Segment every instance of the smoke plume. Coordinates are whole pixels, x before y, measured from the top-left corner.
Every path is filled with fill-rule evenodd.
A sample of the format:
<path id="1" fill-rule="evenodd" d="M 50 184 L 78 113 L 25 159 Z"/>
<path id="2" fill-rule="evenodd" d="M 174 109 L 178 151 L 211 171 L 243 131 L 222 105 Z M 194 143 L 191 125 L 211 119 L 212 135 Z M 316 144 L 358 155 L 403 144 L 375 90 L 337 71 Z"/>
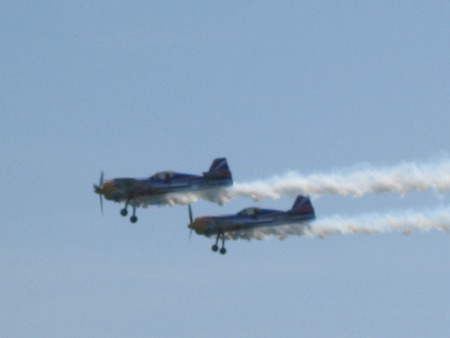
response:
<path id="1" fill-rule="evenodd" d="M 295 198 L 299 194 L 315 196 L 326 195 L 336 195 L 360 197 L 369 193 L 377 194 L 395 192 L 403 195 L 411 191 L 421 191 L 430 189 L 442 193 L 450 190 L 450 158 L 446 155 L 436 161 L 428 163 L 422 163 L 406 162 L 395 166 L 378 168 L 368 165 L 358 165 L 350 168 L 337 170 L 327 173 L 320 173 L 305 175 L 292 171 L 285 174 L 262 180 L 256 180 L 252 182 L 242 183 L 236 182 L 231 188 L 214 189 L 205 191 L 172 193 L 155 196 L 149 196 L 139 197 L 130 204 L 137 206 L 189 204 L 201 199 L 207 200 L 221 205 L 238 196 L 251 198 L 255 201 L 266 199 L 277 199 L 283 197 Z"/>
<path id="2" fill-rule="evenodd" d="M 247 183 L 237 183 L 227 191 L 227 195 L 221 195 L 223 201 L 238 196 L 249 197 L 256 201 L 264 199 L 277 199 L 283 196 L 294 197 L 299 194 L 318 196 L 327 194 L 360 197 L 369 193 L 385 193 L 394 192 L 402 194 L 415 190 L 419 191 L 431 189 L 441 192 L 450 191 L 450 158 L 446 157 L 434 163 L 404 163 L 393 167 L 375 168 L 368 165 L 361 165 L 348 169 L 329 173 L 304 175 L 293 171 L 281 176 L 276 176 L 266 180 L 260 180 Z"/>
<path id="3" fill-rule="evenodd" d="M 356 217 L 349 217 L 335 216 L 314 221 L 309 224 L 302 224 L 286 225 L 275 227 L 258 228 L 251 230 L 233 232 L 228 234 L 228 239 L 245 239 L 249 240 L 254 239 L 258 240 L 273 236 L 283 239 L 289 236 L 310 236 L 324 238 L 331 235 L 344 234 L 364 234 L 369 235 L 390 232 L 400 232 L 404 234 L 409 234 L 415 231 L 419 231 L 423 232 L 431 230 L 437 230 L 450 232 L 450 208 L 444 208 L 420 213 L 411 211 L 386 215 L 372 214 L 363 215 Z"/>

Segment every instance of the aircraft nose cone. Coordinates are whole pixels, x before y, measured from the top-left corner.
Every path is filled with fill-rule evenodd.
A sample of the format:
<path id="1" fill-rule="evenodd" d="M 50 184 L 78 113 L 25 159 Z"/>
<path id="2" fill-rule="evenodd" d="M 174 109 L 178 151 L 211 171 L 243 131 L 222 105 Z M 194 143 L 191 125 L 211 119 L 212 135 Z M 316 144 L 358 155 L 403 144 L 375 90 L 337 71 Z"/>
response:
<path id="1" fill-rule="evenodd" d="M 105 196 L 105 198 L 110 199 L 113 193 L 116 189 L 113 185 L 113 182 L 111 181 L 106 181 L 100 186 L 94 186 L 95 188 L 95 193 Z"/>
<path id="2" fill-rule="evenodd" d="M 190 223 L 187 227 L 193 230 L 198 234 L 202 234 L 202 231 L 204 227 L 206 224 L 199 219 L 198 218 L 193 221 L 195 222 Z"/>
<path id="3" fill-rule="evenodd" d="M 189 228 L 194 230 L 198 228 L 198 224 L 197 221 L 195 221 L 191 223 L 188 225 L 188 229 Z"/>
<path id="4" fill-rule="evenodd" d="M 95 193 L 100 195 L 103 194 L 103 191 L 101 186 L 94 185 L 94 191 Z"/>

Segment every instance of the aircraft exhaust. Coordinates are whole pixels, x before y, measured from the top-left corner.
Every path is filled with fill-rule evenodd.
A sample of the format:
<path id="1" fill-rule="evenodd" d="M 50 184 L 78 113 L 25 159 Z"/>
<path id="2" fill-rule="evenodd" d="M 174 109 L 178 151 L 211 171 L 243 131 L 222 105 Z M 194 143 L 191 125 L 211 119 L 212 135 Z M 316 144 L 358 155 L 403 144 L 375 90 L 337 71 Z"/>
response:
<path id="1" fill-rule="evenodd" d="M 407 211 L 402 213 L 384 214 L 369 214 L 352 217 L 336 216 L 315 220 L 308 227 L 303 224 L 293 225 L 284 225 L 276 227 L 262 228 L 231 233 L 227 234 L 229 239 L 234 239 L 261 240 L 270 237 L 277 237 L 281 240 L 289 236 L 303 236 L 325 238 L 332 235 L 363 234 L 367 235 L 394 232 L 399 232 L 407 235 L 417 231 L 424 232 L 435 230 L 450 232 L 450 208 L 446 208 L 421 212 Z"/>
<path id="2" fill-rule="evenodd" d="M 182 192 L 164 195 L 159 197 L 149 197 L 137 198 L 135 204 L 144 206 L 153 204 L 162 205 L 187 205 L 200 199 L 207 200 L 222 205 L 237 197 L 246 197 L 257 201 L 265 199 L 278 199 L 282 197 L 293 198 L 298 195 L 320 196 L 325 195 L 335 195 L 361 197 L 367 194 L 396 193 L 403 195 L 412 191 L 432 190 L 442 193 L 450 191 L 450 158 L 446 155 L 433 162 L 425 163 L 405 162 L 395 166 L 378 168 L 368 165 L 357 165 L 349 168 L 336 170 L 328 173 L 320 173 L 305 175 L 292 171 L 285 174 L 262 180 L 256 180 L 252 182 L 236 183 L 231 187 L 194 192 Z"/>
<path id="3" fill-rule="evenodd" d="M 289 172 L 281 176 L 275 176 L 269 179 L 255 181 L 248 183 L 237 183 L 227 190 L 228 196 L 222 196 L 223 199 L 229 199 L 239 196 L 249 197 L 256 201 L 264 199 L 277 199 L 283 197 L 294 197 L 300 194 L 313 196 L 328 195 L 336 195 L 360 197 L 369 193 L 377 194 L 394 192 L 403 195 L 411 191 L 421 191 L 429 189 L 435 190 L 441 193 L 450 190 L 450 159 L 446 156 L 435 163 L 420 163 L 406 162 L 393 167 L 377 168 L 367 165 L 358 165 L 348 169 L 344 169 L 329 173 L 321 174 L 302 175 L 296 172 Z"/>

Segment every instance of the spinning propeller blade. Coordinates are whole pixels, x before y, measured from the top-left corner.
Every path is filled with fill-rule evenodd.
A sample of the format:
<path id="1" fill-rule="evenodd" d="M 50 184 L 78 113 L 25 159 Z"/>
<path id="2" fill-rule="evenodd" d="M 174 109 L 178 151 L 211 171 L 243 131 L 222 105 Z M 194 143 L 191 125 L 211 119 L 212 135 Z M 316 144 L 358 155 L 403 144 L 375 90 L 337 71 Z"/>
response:
<path id="1" fill-rule="evenodd" d="M 104 178 L 104 173 L 102 170 L 100 177 L 99 185 L 94 185 L 95 192 L 99 194 L 100 200 L 100 202 L 101 212 L 103 216 L 103 202 L 102 193 L 102 189 Z"/>
<path id="2" fill-rule="evenodd" d="M 190 203 L 188 206 L 189 211 L 189 215 L 190 223 L 194 222 L 193 221 L 193 217 L 191 205 Z M 190 229 L 189 238 L 188 242 L 190 242 L 190 241 L 192 234 L 192 229 Z"/>
<path id="3" fill-rule="evenodd" d="M 193 221 L 193 216 L 192 211 L 191 204 L 188 205 L 189 211 L 189 215 L 190 223 L 194 222 Z"/>
<path id="4" fill-rule="evenodd" d="M 103 199 L 101 193 L 100 196 L 100 204 L 102 217 L 104 215 L 103 210 Z"/>
<path id="5" fill-rule="evenodd" d="M 103 216 L 103 199 L 102 194 L 98 195 L 100 196 L 100 204 L 102 216 Z M 104 177 L 104 173 L 102 170 L 100 178 L 100 187 L 104 186 L 103 185 Z"/>

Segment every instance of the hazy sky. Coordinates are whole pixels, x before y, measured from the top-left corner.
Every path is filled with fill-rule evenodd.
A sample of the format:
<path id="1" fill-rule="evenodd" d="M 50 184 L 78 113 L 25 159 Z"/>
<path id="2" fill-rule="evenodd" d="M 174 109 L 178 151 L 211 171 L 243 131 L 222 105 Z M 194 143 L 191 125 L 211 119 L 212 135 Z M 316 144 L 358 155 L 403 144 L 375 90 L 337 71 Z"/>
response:
<path id="1" fill-rule="evenodd" d="M 214 157 L 227 157 L 236 183 L 262 179 L 294 170 L 301 174 L 328 173 L 366 163 L 374 167 L 390 167 L 406 161 L 432 163 L 450 151 L 450 3 L 446 1 L 341 1 L 246 1 L 240 2 L 188 1 L 68 1 L 11 1 L 0 4 L 0 136 L 2 188 L 0 238 L 0 336 L 9 337 L 282 337 L 447 337 L 450 333 L 450 235 L 437 231 L 410 234 L 338 235 L 324 239 L 300 237 L 254 241 L 229 241 L 226 256 L 211 252 L 213 240 L 194 235 L 188 244 L 188 214 L 186 206 L 139 209 L 139 223 L 133 224 L 119 215 L 120 205 L 107 202 L 103 218 L 92 187 L 104 169 L 106 178 L 129 176 L 145 177 L 166 169 L 199 174 L 208 168 Z M 322 196 L 313 200 L 318 218 L 439 208 L 449 204 L 449 194 L 425 191 L 405 194 L 369 194 L 362 197 Z M 288 210 L 293 198 L 255 202 L 240 196 L 221 206 L 201 200 L 193 205 L 194 215 L 232 213 L 251 205 Z"/>

